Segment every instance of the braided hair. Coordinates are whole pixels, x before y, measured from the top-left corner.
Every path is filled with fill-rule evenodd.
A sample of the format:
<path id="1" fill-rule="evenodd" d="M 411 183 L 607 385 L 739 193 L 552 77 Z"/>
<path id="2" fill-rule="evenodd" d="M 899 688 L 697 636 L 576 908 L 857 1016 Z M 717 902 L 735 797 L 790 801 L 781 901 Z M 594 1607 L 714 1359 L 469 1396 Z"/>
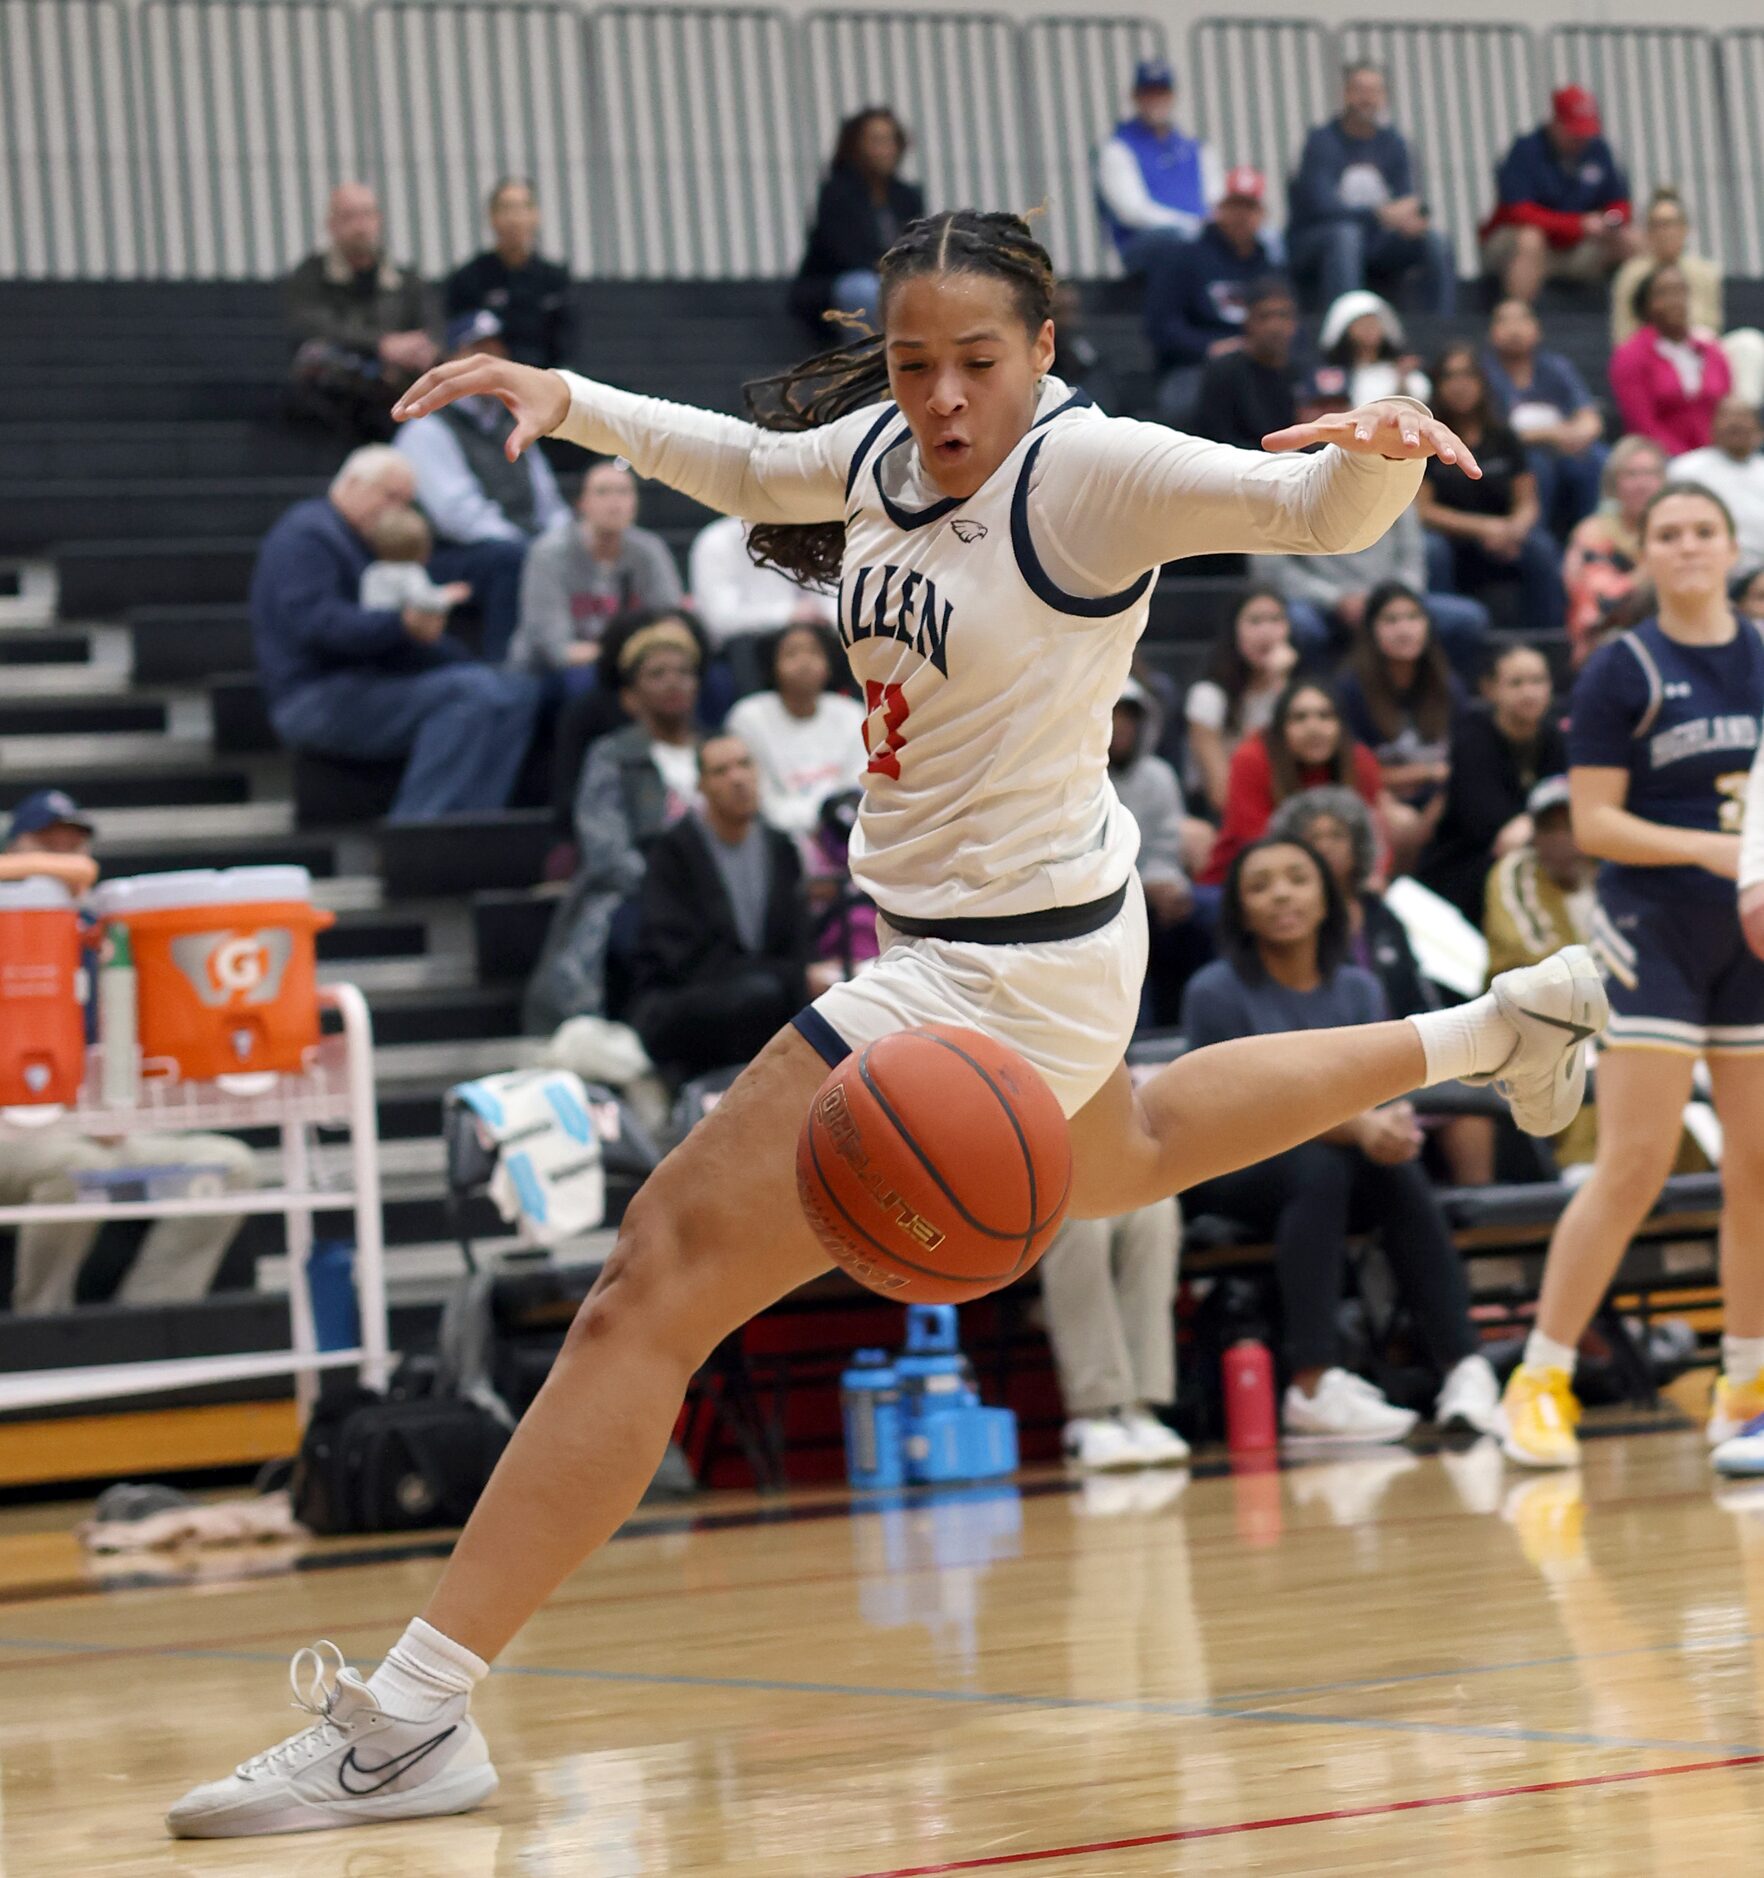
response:
<path id="1" fill-rule="evenodd" d="M 1055 277 L 1048 251 L 1033 237 L 1026 219 L 1014 213 L 955 209 L 911 222 L 877 264 L 884 307 L 895 285 L 915 276 L 943 273 L 990 275 L 1009 285 L 1021 320 L 1033 336 L 1051 316 Z M 796 432 L 828 424 L 888 395 L 888 379 L 884 335 L 869 331 L 839 349 L 810 358 L 779 374 L 750 382 L 743 391 L 751 419 L 762 429 Z M 799 583 L 832 585 L 838 582 L 843 555 L 844 522 L 806 524 L 754 524 L 749 533 L 749 553 L 757 565 L 775 567 Z"/>

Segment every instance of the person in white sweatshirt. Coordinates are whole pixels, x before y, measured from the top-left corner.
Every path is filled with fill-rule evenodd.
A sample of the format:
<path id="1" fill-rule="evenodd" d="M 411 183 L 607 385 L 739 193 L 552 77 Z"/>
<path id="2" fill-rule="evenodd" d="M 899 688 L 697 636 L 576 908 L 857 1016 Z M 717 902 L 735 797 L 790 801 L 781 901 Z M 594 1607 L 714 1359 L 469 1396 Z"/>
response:
<path id="1" fill-rule="evenodd" d="M 799 839 L 811 834 L 827 796 L 858 787 L 868 756 L 862 736 L 866 710 L 855 698 L 830 690 L 834 667 L 831 632 L 817 623 L 788 625 L 770 644 L 771 688 L 740 699 L 729 712 L 726 728 L 746 743 L 759 769 L 761 815 L 775 829 Z"/>

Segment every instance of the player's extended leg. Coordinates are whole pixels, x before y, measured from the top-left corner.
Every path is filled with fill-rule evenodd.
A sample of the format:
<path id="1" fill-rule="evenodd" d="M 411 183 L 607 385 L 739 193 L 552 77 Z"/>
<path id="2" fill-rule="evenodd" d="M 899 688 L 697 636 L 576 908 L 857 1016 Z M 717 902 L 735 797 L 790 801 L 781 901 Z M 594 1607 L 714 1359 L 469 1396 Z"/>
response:
<path id="1" fill-rule="evenodd" d="M 1593 1172 L 1575 1192 L 1551 1236 L 1529 1357 L 1548 1356 L 1551 1343 L 1568 1354 L 1555 1361 L 1526 1361 L 1508 1379 L 1506 1452 L 1523 1466 L 1570 1466 L 1579 1458 L 1573 1426 L 1577 1411 L 1570 1389 L 1573 1352 L 1608 1289 L 1632 1237 L 1652 1207 L 1671 1168 L 1682 1129 L 1681 1112 L 1691 1090 L 1695 1057 L 1687 1053 L 1627 1045 L 1606 1050 L 1599 1060 L 1597 1092 L 1598 1138 Z"/>
<path id="2" fill-rule="evenodd" d="M 540 1394 L 524 1416 L 419 1620 L 367 1687 L 349 1670 L 311 1691 L 318 1725 L 224 1779 L 193 1790 L 171 1810 L 172 1830 L 193 1837 L 296 1830 L 465 1809 L 493 1792 L 496 1778 L 465 1707 L 472 1683 L 565 1577 L 610 1536 L 636 1506 L 662 1455 L 691 1374 L 725 1334 L 831 1264 L 799 1210 L 794 1169 L 796 1138 L 828 1066 L 797 1032 L 788 1028 L 767 1045 L 719 1104 L 647 1181 L 624 1217 L 612 1257 L 582 1309 Z"/>

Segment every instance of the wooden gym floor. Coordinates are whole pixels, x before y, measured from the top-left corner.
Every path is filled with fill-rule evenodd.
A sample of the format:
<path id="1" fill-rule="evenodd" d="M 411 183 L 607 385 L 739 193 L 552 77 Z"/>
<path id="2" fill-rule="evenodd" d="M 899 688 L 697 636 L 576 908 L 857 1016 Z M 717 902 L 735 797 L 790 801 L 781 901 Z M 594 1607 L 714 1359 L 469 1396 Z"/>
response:
<path id="1" fill-rule="evenodd" d="M 825 1493 L 765 1504 L 739 1497 L 641 1518 L 526 1631 L 477 1706 L 505 1780 L 499 1800 L 480 1815 L 347 1834 L 185 1845 L 165 1839 L 159 1813 L 169 1798 L 291 1730 L 285 1659 L 321 1634 L 371 1663 L 431 1584 L 437 1547 L 413 1541 L 332 1544 L 304 1562 L 214 1560 L 203 1582 L 102 1586 L 76 1558 L 66 1505 L 0 1515 L 0 1875 L 284 1873 L 313 1878 L 487 1878 L 497 1873 L 603 1878 L 685 1873 L 751 1878 L 873 1878 L 1020 1871 L 1030 1878 L 1137 1878 L 1150 1873 L 1740 1872 L 1764 1855 L 1764 1491 L 1715 1484 L 1696 1429 L 1675 1424 L 1600 1429 L 1580 1477 L 1519 1477 L 1486 1446 L 1445 1456 L 1378 1450 L 1261 1473 L 1128 1478 L 1080 1487 L 1047 1475 L 1012 1490 L 945 1492 L 877 1512 Z"/>

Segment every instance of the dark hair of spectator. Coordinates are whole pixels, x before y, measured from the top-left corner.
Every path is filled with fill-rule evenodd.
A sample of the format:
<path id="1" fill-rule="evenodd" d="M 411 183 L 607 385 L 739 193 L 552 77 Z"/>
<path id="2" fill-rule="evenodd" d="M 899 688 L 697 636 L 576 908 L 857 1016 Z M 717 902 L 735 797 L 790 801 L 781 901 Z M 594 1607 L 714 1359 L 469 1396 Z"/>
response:
<path id="1" fill-rule="evenodd" d="M 1449 733 L 1453 699 L 1449 669 L 1423 598 L 1404 582 L 1389 579 L 1375 587 L 1367 597 L 1348 667 L 1357 677 L 1375 725 L 1383 738 L 1394 741 L 1403 731 L 1406 716 L 1411 718 L 1419 734 L 1429 742 L 1443 741 Z M 1410 602 L 1420 609 L 1427 622 L 1427 632 L 1407 703 L 1400 699 L 1392 681 L 1389 662 L 1376 643 L 1375 626 L 1383 610 L 1399 602 Z"/>
<path id="2" fill-rule="evenodd" d="M 1272 848 L 1291 847 L 1303 853 L 1317 872 L 1324 896 L 1324 914 L 1315 935 L 1318 971 L 1327 980 L 1345 962 L 1349 941 L 1349 922 L 1345 900 L 1329 868 L 1309 842 L 1290 835 L 1278 836 L 1269 834 L 1247 844 L 1231 861 L 1222 892 L 1218 924 L 1218 949 L 1241 979 L 1262 978 L 1265 974 L 1256 938 L 1247 925 L 1242 904 L 1242 875 L 1251 858 Z"/>
<path id="3" fill-rule="evenodd" d="M 1299 766 L 1286 739 L 1286 722 L 1298 697 L 1313 692 L 1324 700 L 1337 721 L 1337 744 L 1328 762 L 1328 781 L 1343 786 L 1354 786 L 1353 740 L 1340 716 L 1339 708 L 1327 685 L 1314 678 L 1297 676 L 1290 680 L 1276 701 L 1265 736 L 1269 754 L 1275 801 L 1280 803 L 1307 786 L 1300 778 Z"/>
<path id="4" fill-rule="evenodd" d="M 1432 366 L 1431 377 L 1436 390 L 1441 380 L 1453 363 L 1461 359 L 1468 360 L 1479 387 L 1478 403 L 1470 413 L 1452 419 L 1453 428 L 1462 431 L 1467 424 L 1478 429 L 1485 428 L 1495 420 L 1490 388 L 1475 344 L 1460 341 L 1447 344 L 1439 352 Z"/>
<path id="5" fill-rule="evenodd" d="M 906 279 L 935 274 L 991 275 L 1011 290 L 1018 315 L 1032 338 L 1051 317 L 1055 276 L 1050 258 L 1021 215 L 1003 211 L 950 210 L 911 222 L 878 262 L 884 320 L 891 291 Z M 743 390 L 749 413 L 762 429 L 797 432 L 833 422 L 886 396 L 888 381 L 884 334 L 871 333 L 842 348 L 811 358 L 784 372 L 748 383 Z M 844 543 L 844 522 L 754 525 L 748 535 L 748 551 L 756 565 L 775 567 L 802 585 L 835 585 L 840 575 Z"/>
<path id="6" fill-rule="evenodd" d="M 497 180 L 488 197 L 488 209 L 493 213 L 503 193 L 512 188 L 522 188 L 537 201 L 537 192 L 532 180 L 525 176 L 514 174 L 505 174 Z"/>
<path id="7" fill-rule="evenodd" d="M 1346 327 L 1325 356 L 1327 363 L 1344 367 L 1351 367 L 1359 363 L 1348 331 Z M 1378 361 L 1392 361 L 1400 356 L 1399 350 L 1381 320 L 1379 343 L 1375 356 Z M 1349 326 L 1358 322 L 1350 321 Z"/>
<path id="8" fill-rule="evenodd" d="M 1668 261 L 1656 266 L 1643 276 L 1634 289 L 1631 298 L 1631 311 L 1639 323 L 1646 325 L 1652 323 L 1647 309 L 1656 284 L 1668 274 L 1682 276 L 1682 269 L 1676 261 Z"/>
<path id="9" fill-rule="evenodd" d="M 1273 301 L 1295 304 L 1292 287 L 1284 277 L 1276 274 L 1267 274 L 1251 282 L 1245 293 L 1244 304 L 1246 315 L 1261 305 Z"/>
<path id="10" fill-rule="evenodd" d="M 620 661 L 624 648 L 635 634 L 646 628 L 666 622 L 682 624 L 698 646 L 698 670 L 701 677 L 710 656 L 709 642 L 699 622 L 688 612 L 675 608 L 630 609 L 614 617 L 602 636 L 598 666 L 598 683 L 611 696 L 625 687 L 635 675 L 621 673 Z"/>
<path id="11" fill-rule="evenodd" d="M 881 104 L 863 107 L 845 119 L 840 125 L 831 162 L 832 169 L 856 168 L 858 151 L 865 128 L 870 121 L 880 118 L 887 121 L 895 133 L 899 158 L 903 158 L 910 147 L 909 134 L 892 109 Z"/>
<path id="12" fill-rule="evenodd" d="M 1227 700 L 1226 726 L 1233 735 L 1240 731 L 1243 702 L 1254 676 L 1253 669 L 1243 655 L 1237 639 L 1237 624 L 1248 607 L 1259 601 L 1272 601 L 1279 605 L 1283 614 L 1287 613 L 1286 601 L 1275 588 L 1265 583 L 1254 583 L 1241 591 L 1232 609 L 1230 617 L 1216 638 L 1207 665 L 1206 676 L 1219 686 Z"/>
<path id="13" fill-rule="evenodd" d="M 763 649 L 763 665 L 770 687 L 778 690 L 778 669 L 783 650 L 793 636 L 807 634 L 818 644 L 827 663 L 828 679 L 825 689 L 830 692 L 838 688 L 845 665 L 843 650 L 835 634 L 828 627 L 813 621 L 791 622 L 770 636 Z"/>
<path id="14" fill-rule="evenodd" d="M 1548 671 L 1548 660 L 1541 648 L 1528 641 L 1520 640 L 1497 644 L 1486 656 L 1481 667 L 1481 678 L 1487 682 L 1495 679 L 1508 659 L 1519 654 L 1526 654 L 1543 660 Z"/>
<path id="15" fill-rule="evenodd" d="M 1653 514 L 1662 502 L 1670 498 L 1695 497 L 1713 506 L 1721 516 L 1726 532 L 1730 538 L 1737 538 L 1737 530 L 1731 511 L 1723 498 L 1705 484 L 1689 479 L 1666 484 L 1651 498 L 1643 509 L 1638 530 L 1638 540 L 1645 546 Z"/>

